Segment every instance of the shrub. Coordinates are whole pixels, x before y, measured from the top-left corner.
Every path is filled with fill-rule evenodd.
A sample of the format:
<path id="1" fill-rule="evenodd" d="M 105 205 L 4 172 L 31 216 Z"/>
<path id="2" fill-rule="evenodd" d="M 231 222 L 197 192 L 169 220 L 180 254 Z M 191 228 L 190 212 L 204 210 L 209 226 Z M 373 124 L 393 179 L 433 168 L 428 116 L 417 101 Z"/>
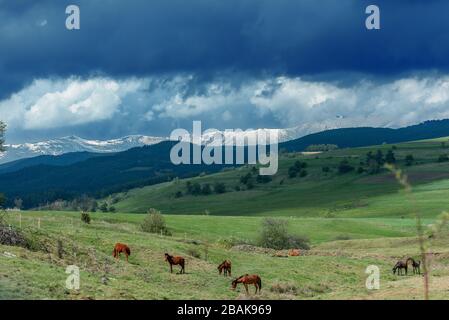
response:
<path id="1" fill-rule="evenodd" d="M 272 177 L 268 175 L 258 175 L 256 179 L 257 183 L 268 183 L 272 181 Z"/>
<path id="2" fill-rule="evenodd" d="M 141 227 L 142 231 L 150 233 L 155 233 L 159 234 L 161 233 L 164 235 L 171 235 L 166 225 L 165 219 L 159 211 L 155 209 L 151 208 L 144 219 L 141 224 Z"/>
<path id="3" fill-rule="evenodd" d="M 330 172 L 330 168 L 328 166 L 324 166 L 323 168 L 322 166 L 322 170 L 325 174 L 326 173 Z"/>
<path id="4" fill-rule="evenodd" d="M 354 170 L 354 167 L 350 165 L 348 161 L 346 160 L 342 160 L 339 165 L 338 168 L 339 173 L 342 174 L 348 173 Z"/>
<path id="5" fill-rule="evenodd" d="M 216 182 L 214 185 L 214 192 L 218 194 L 221 194 L 226 192 L 226 186 L 225 184 L 220 182 Z"/>
<path id="6" fill-rule="evenodd" d="M 406 166 L 411 166 L 413 164 L 414 160 L 414 159 L 413 155 L 410 154 L 406 156 L 405 161 Z"/>
<path id="7" fill-rule="evenodd" d="M 309 240 L 305 236 L 292 235 L 288 234 L 288 221 L 286 220 L 270 218 L 265 218 L 262 222 L 262 227 L 260 233 L 260 238 L 259 242 L 260 246 L 279 250 L 284 249 L 298 248 L 305 249 L 309 249 Z"/>
<path id="8" fill-rule="evenodd" d="M 109 212 L 113 212 L 112 213 L 116 212 L 116 208 L 114 206 L 110 206 L 109 208 Z"/>
<path id="9" fill-rule="evenodd" d="M 292 283 L 281 283 L 277 282 L 270 287 L 270 291 L 273 292 L 281 294 L 291 294 L 295 295 L 297 292 L 297 287 Z"/>
<path id="10" fill-rule="evenodd" d="M 176 197 L 174 198 L 181 198 L 183 195 L 182 191 L 177 191 L 174 196 Z"/>
<path id="11" fill-rule="evenodd" d="M 91 220 L 90 214 L 87 212 L 82 212 L 81 214 L 81 218 L 82 222 L 87 223 L 85 224 L 90 224 Z"/>
<path id="12" fill-rule="evenodd" d="M 288 235 L 287 240 L 287 249 L 298 249 L 309 250 L 310 248 L 310 240 L 308 237 L 299 235 Z"/>
<path id="13" fill-rule="evenodd" d="M 288 174 L 289 178 L 293 178 L 297 176 L 298 170 L 296 167 L 290 167 L 288 170 Z"/>
<path id="14" fill-rule="evenodd" d="M 204 195 L 209 195 L 213 192 L 212 191 L 210 184 L 207 183 L 205 184 L 201 187 L 201 193 Z"/>
<path id="15" fill-rule="evenodd" d="M 27 248 L 29 246 L 25 237 L 20 231 L 1 223 L 0 224 L 0 244 L 2 245 L 13 246 L 18 246 Z"/>
<path id="16" fill-rule="evenodd" d="M 441 155 L 440 155 L 438 159 L 438 162 L 445 162 L 449 161 L 449 157 L 445 154 Z"/>
<path id="17" fill-rule="evenodd" d="M 106 202 L 102 203 L 99 207 L 100 211 L 104 212 L 108 212 L 108 206 Z"/>
<path id="18" fill-rule="evenodd" d="M 302 170 L 299 175 L 301 177 L 306 177 L 308 174 L 309 173 L 305 170 Z"/>
<path id="19" fill-rule="evenodd" d="M 358 167 L 357 172 L 359 174 L 360 174 L 364 173 L 365 169 L 362 167 Z"/>

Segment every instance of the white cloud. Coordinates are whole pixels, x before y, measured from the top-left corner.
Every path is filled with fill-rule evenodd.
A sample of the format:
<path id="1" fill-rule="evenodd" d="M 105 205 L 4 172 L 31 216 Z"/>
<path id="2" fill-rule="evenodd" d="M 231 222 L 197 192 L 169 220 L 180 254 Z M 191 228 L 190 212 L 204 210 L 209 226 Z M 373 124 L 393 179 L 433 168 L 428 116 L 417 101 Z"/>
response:
<path id="1" fill-rule="evenodd" d="M 251 80 L 238 87 L 233 85 L 231 81 L 217 81 L 198 86 L 193 76 L 179 76 L 170 78 L 132 78 L 121 80 L 100 77 L 84 80 L 74 78 L 54 80 L 50 79 L 37 80 L 8 99 L 0 102 L 0 117 L 7 122 L 9 127 L 25 129 L 44 129 L 73 126 L 112 119 L 118 124 L 126 117 L 138 121 L 158 123 L 169 123 L 162 121 L 195 120 L 208 120 L 213 119 L 215 124 L 222 124 L 229 128 L 237 121 L 246 124 L 247 128 L 256 128 L 262 119 L 267 123 L 272 123 L 272 127 L 297 127 L 301 134 L 305 134 L 331 128 L 361 126 L 390 127 L 400 127 L 419 123 L 427 120 L 449 118 L 449 76 L 410 77 L 383 83 L 377 83 L 363 80 L 350 86 L 341 86 L 335 83 L 307 81 L 300 78 L 282 77 L 258 80 Z"/>
<path id="2" fill-rule="evenodd" d="M 104 78 L 95 78 L 87 80 L 82 80 L 74 78 L 63 80 L 36 80 L 29 86 L 14 94 L 8 99 L 0 102 L 0 112 L 10 126 L 26 129 L 45 129 L 84 124 L 112 118 L 122 104 L 122 99 L 129 95 L 145 89 L 147 85 L 145 80 L 130 79 L 121 81 Z"/>

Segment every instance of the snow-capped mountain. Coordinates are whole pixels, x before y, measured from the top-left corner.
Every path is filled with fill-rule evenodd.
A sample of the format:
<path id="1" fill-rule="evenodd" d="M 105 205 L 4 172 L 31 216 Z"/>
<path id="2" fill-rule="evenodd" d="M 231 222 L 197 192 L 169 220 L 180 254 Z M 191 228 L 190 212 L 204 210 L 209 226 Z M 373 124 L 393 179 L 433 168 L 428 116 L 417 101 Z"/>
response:
<path id="1" fill-rule="evenodd" d="M 124 151 L 134 147 L 155 144 L 168 139 L 167 138 L 137 135 L 132 135 L 121 138 L 101 141 L 102 140 L 88 140 L 75 136 L 71 136 L 39 142 L 32 143 L 14 144 L 6 145 L 7 152 L 0 153 L 0 164 L 20 159 L 33 157 L 43 155 L 59 155 L 72 152 L 80 152 L 107 153 Z"/>
<path id="2" fill-rule="evenodd" d="M 6 144 L 7 151 L 0 154 L 0 164 L 22 159 L 43 155 L 59 155 L 72 152 L 83 152 L 102 153 L 121 152 L 136 147 L 155 144 L 170 139 L 165 137 L 159 137 L 140 135 L 132 135 L 110 140 L 91 140 L 85 139 L 75 136 L 71 136 L 39 142 L 18 144 Z M 279 142 L 283 142 L 299 138 L 309 133 L 320 131 L 318 128 L 293 127 L 284 129 L 260 129 L 248 130 L 243 132 L 239 131 L 217 131 L 207 133 L 203 132 L 202 139 L 202 144 L 210 143 L 215 140 L 215 134 L 218 132 L 223 135 L 223 141 L 229 141 L 225 139 L 232 139 L 242 134 L 246 135 L 251 134 L 269 133 L 271 131 L 277 132 Z M 190 141 L 191 137 L 187 136 L 182 139 Z"/>

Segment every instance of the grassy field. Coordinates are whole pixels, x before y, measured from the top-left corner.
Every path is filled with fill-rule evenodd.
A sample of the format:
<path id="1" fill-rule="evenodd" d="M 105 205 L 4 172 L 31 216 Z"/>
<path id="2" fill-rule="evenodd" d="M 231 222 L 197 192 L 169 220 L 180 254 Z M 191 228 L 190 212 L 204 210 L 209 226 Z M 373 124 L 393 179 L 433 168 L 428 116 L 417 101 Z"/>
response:
<path id="1" fill-rule="evenodd" d="M 393 148 L 397 161 L 396 165 L 406 171 L 412 184 L 416 187 L 416 206 L 428 217 L 434 217 L 446 208 L 445 194 L 449 186 L 445 179 L 449 179 L 449 162 L 438 162 L 438 157 L 443 154 L 449 154 L 449 149 L 441 145 L 446 138 L 393 145 L 386 145 L 362 148 L 336 150 L 317 155 L 287 154 L 281 155 L 279 162 L 279 171 L 270 183 L 256 183 L 254 189 L 244 190 L 240 182 L 240 177 L 250 172 L 252 168 L 244 167 L 211 175 L 188 179 L 191 183 L 208 184 L 212 186 L 217 182 L 226 184 L 227 192 L 222 194 L 200 195 L 194 196 L 186 193 L 186 180 L 176 180 L 162 184 L 135 189 L 112 196 L 104 200 L 112 204 L 121 212 L 145 213 L 149 208 L 156 208 L 168 214 L 190 214 L 201 215 L 207 212 L 212 215 L 229 215 L 317 217 L 329 216 L 342 217 L 379 217 L 383 216 L 398 217 L 413 217 L 414 213 L 400 189 L 392 174 L 385 171 L 377 174 L 351 172 L 346 174 L 338 174 L 337 166 L 345 158 L 356 170 L 365 159 L 367 152 L 381 150 L 385 153 Z M 307 177 L 288 178 L 288 169 L 298 160 L 307 163 Z M 405 166 L 405 157 L 411 153 L 415 159 L 412 166 Z M 175 197 L 176 192 L 183 193 L 182 197 Z M 328 167 L 330 172 L 323 172 L 323 167 Z M 239 192 L 235 190 L 237 186 L 242 188 Z"/>
<path id="2" fill-rule="evenodd" d="M 397 260 L 411 256 L 420 259 L 415 217 L 418 212 L 422 217 L 431 266 L 430 285 L 432 299 L 449 299 L 449 235 L 447 226 L 438 237 L 427 238 L 427 234 L 437 222 L 439 215 L 449 207 L 449 162 L 437 162 L 440 155 L 449 153 L 443 139 L 351 149 L 344 149 L 315 155 L 284 154 L 280 157 L 280 171 L 268 183 L 256 183 L 253 189 L 241 188 L 240 178 L 254 169 L 249 167 L 242 167 L 215 174 L 188 179 L 192 183 L 208 184 L 225 183 L 227 193 L 194 196 L 186 193 L 186 180 L 178 180 L 128 191 L 99 200 L 114 206 L 119 213 L 92 213 L 92 223 L 88 225 L 81 221 L 79 212 L 51 212 L 45 211 L 7 212 L 7 222 L 24 233 L 33 249 L 0 245 L 0 298 L 75 299 L 373 299 L 421 299 L 423 295 L 423 277 L 418 275 L 398 276 L 392 274 L 391 269 Z M 262 220 L 267 216 L 280 217 L 288 221 L 290 234 L 309 237 L 312 248 L 299 257 L 274 257 L 275 251 L 257 247 Z M 412 194 L 405 194 L 391 173 L 385 171 L 375 174 L 354 171 L 341 175 L 336 168 L 344 158 L 356 169 L 363 165 L 368 151 L 376 152 L 379 148 L 385 153 L 393 148 L 397 161 L 396 166 L 405 170 L 413 187 Z M 256 273 L 262 277 L 263 287 L 261 296 L 246 295 L 241 287 L 236 291 L 230 291 L 231 279 L 218 275 L 217 265 L 225 259 L 233 260 L 233 276 Z M 141 232 L 140 224 L 148 208 L 162 209 L 172 237 Z M 163 257 L 165 252 L 185 256 L 187 260 L 186 275 L 171 274 Z M 66 267 L 75 264 L 81 269 L 81 287 L 78 292 L 65 289 Z M 365 269 L 370 265 L 379 266 L 381 273 L 381 290 L 367 290 Z M 132 249 L 130 263 L 113 260 L 111 253 L 115 242 L 126 242 Z M 287 170 L 298 160 L 307 163 L 307 176 L 290 178 Z M 414 158 L 412 166 L 405 166 L 405 157 L 411 153 Z"/>
<path id="3" fill-rule="evenodd" d="M 89 225 L 81 222 L 79 213 L 59 212 L 22 212 L 22 228 L 40 248 L 34 251 L 16 247 L 0 246 L 0 298 L 77 299 L 248 299 L 256 298 L 277 299 L 397 299 L 422 299 L 422 277 L 412 275 L 401 277 L 392 275 L 391 268 L 395 261 L 406 256 L 419 256 L 417 241 L 413 236 L 415 223 L 413 219 L 375 218 L 338 219 L 312 218 L 289 218 L 291 233 L 309 235 L 313 247 L 304 256 L 284 258 L 273 257 L 273 252 L 259 249 L 247 251 L 246 247 L 228 247 L 222 241 L 231 238 L 250 243 L 257 240 L 260 217 L 166 216 L 168 227 L 173 232 L 173 236 L 162 236 L 140 232 L 139 224 L 144 215 L 132 214 L 92 214 L 93 222 Z M 432 249 L 436 253 L 433 262 L 431 298 L 449 298 L 449 286 L 444 285 L 449 279 L 449 254 L 448 239 L 442 238 L 434 242 Z M 218 275 L 216 267 L 225 258 L 233 260 L 233 276 L 249 273 L 258 273 L 263 279 L 262 295 L 258 296 L 244 294 L 243 287 L 235 291 L 230 290 L 230 279 Z M 187 257 L 186 275 L 169 274 L 167 265 L 162 258 L 165 251 Z M 81 268 L 81 287 L 78 292 L 65 289 L 65 268 L 73 263 Z M 381 290 L 370 291 L 365 288 L 365 268 L 372 264 L 379 266 L 381 273 Z M 114 261 L 110 253 L 116 241 L 129 244 L 132 249 L 130 263 Z M 20 213 L 10 212 L 7 219 L 10 224 L 18 226 Z M 58 240 L 62 242 L 63 254 L 59 258 L 57 244 Z M 433 219 L 425 219 L 425 225 L 433 224 Z M 12 253 L 15 257 L 6 257 L 4 252 Z M 344 236 L 346 240 L 335 240 Z"/>

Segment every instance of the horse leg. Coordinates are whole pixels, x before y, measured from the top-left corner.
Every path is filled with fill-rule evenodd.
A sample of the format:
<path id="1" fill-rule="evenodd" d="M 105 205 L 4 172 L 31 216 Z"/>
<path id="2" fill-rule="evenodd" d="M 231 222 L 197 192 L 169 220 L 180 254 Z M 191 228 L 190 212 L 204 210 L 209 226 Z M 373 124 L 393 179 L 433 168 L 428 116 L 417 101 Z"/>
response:
<path id="1" fill-rule="evenodd" d="M 231 273 L 231 266 L 228 271 L 230 278 L 232 276 Z"/>
<path id="2" fill-rule="evenodd" d="M 129 254 L 125 253 L 127 263 L 128 261 L 129 263 L 128 259 L 128 255 Z"/>
<path id="3" fill-rule="evenodd" d="M 248 287 L 248 286 L 245 282 L 244 285 L 247 295 L 249 294 Z"/>
<path id="4" fill-rule="evenodd" d="M 170 264 L 170 273 L 173 273 L 172 266 L 172 264 Z"/>
<path id="5" fill-rule="evenodd" d="M 258 288 L 258 287 L 257 283 L 254 283 L 255 289 L 255 294 L 257 294 Z"/>

